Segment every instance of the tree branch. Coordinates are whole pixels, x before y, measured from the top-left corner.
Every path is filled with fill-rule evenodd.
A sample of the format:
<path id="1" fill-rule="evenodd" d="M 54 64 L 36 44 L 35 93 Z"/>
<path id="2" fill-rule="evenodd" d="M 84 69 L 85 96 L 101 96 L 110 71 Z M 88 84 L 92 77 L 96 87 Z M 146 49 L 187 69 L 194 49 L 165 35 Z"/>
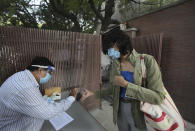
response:
<path id="1" fill-rule="evenodd" d="M 26 14 L 30 21 L 30 23 L 32 23 L 34 27 L 37 27 L 38 23 L 37 24 L 36 18 L 31 15 L 25 6 L 26 5 L 21 4 L 24 9 L 25 10 L 20 10 Z"/>
<path id="2" fill-rule="evenodd" d="M 80 31 L 81 33 L 82 29 L 77 19 L 77 15 L 72 13 L 67 13 L 66 11 L 60 10 L 57 8 L 56 7 L 54 2 L 50 2 L 51 6 L 52 9 L 57 13 L 63 17 L 70 19 L 74 24 L 73 31 Z"/>
<path id="3" fill-rule="evenodd" d="M 30 4 L 28 5 L 31 6 L 40 6 L 42 5 Z"/>
<path id="4" fill-rule="evenodd" d="M 112 16 L 114 12 L 113 9 L 115 6 L 114 0 L 109 0 L 106 2 L 105 9 L 105 18 L 111 18 L 111 16 Z"/>
<path id="5" fill-rule="evenodd" d="M 93 0 L 89 0 L 88 3 L 89 3 L 91 8 L 99 19 L 102 21 L 104 20 L 104 18 L 101 14 L 96 8 Z"/>
<path id="6" fill-rule="evenodd" d="M 143 2 L 139 2 L 135 0 L 129 0 L 137 4 L 152 5 L 156 5 L 161 4 L 161 2 L 157 3 L 153 3 Z"/>
<path id="7" fill-rule="evenodd" d="M 114 12 L 113 7 L 114 9 L 115 5 L 114 0 L 109 0 L 106 2 L 105 9 L 105 18 L 103 22 L 102 20 L 102 25 L 101 30 L 104 31 L 107 29 L 108 25 L 112 23 L 113 21 L 112 22 L 111 18 Z"/>

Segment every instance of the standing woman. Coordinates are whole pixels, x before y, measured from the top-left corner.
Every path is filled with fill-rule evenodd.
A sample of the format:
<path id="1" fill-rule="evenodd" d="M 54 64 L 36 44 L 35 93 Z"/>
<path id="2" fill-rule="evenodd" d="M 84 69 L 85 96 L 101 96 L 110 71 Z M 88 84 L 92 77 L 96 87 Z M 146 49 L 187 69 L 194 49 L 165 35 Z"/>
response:
<path id="1" fill-rule="evenodd" d="M 146 126 L 143 112 L 140 111 L 140 101 L 142 101 L 157 105 L 161 104 L 165 97 L 164 98 L 163 84 L 160 71 L 157 63 L 153 57 L 149 55 L 144 56 L 145 63 L 147 70 L 147 82 L 148 88 L 142 87 L 142 79 L 141 64 L 140 60 L 141 54 L 137 53 L 133 48 L 130 40 L 128 36 L 122 31 L 118 28 L 116 28 L 104 34 L 103 35 L 103 53 L 106 54 L 112 58 L 111 70 L 110 75 L 110 87 L 105 89 L 100 92 L 102 93 L 96 92 L 97 97 L 108 95 L 111 92 L 113 96 L 113 119 L 114 123 L 118 125 L 119 131 L 146 131 Z"/>

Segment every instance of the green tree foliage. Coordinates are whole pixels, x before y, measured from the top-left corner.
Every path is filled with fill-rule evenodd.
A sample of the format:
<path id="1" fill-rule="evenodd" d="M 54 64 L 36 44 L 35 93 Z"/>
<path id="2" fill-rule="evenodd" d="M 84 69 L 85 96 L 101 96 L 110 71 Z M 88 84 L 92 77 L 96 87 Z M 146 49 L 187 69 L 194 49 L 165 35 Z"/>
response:
<path id="1" fill-rule="evenodd" d="M 36 28 L 38 24 L 36 18 L 36 13 L 29 11 L 33 9 L 30 5 L 30 0 L 3 0 L 3 1 L 0 5 L 3 6 L 0 10 L 1 10 L 0 15 L 0 19 L 1 25 L 8 25 L 17 26 L 32 27 Z"/>
<path id="2" fill-rule="evenodd" d="M 91 33 L 95 31 L 98 24 L 102 22 L 102 30 L 106 30 L 109 24 L 117 21 L 112 20 L 111 17 L 114 12 L 114 0 L 40 0 L 40 3 L 36 5 L 32 2 L 36 0 L 0 0 L 0 25 L 20 26 L 27 27 L 40 28 L 49 29 L 64 30 L 82 32 L 87 32 Z M 106 9 L 102 10 L 103 4 L 105 4 L 105 8 Z M 103 14 L 104 11 L 104 16 Z"/>
<path id="3" fill-rule="evenodd" d="M 111 17 L 114 13 L 115 5 L 116 0 L 0 0 L 0 25 L 21 26 L 25 27 L 40 28 L 49 29 L 64 30 L 80 32 L 84 32 L 93 33 L 96 29 L 98 24 L 101 23 L 101 30 L 104 31 L 108 28 L 108 25 L 114 23 L 119 24 L 119 22 L 115 20 L 111 19 Z M 130 16 L 143 11 L 147 11 L 152 9 L 161 7 L 162 6 L 178 0 L 147 0 L 143 1 L 139 0 L 120 0 L 120 4 L 119 7 L 123 9 L 130 9 Z M 129 11 L 127 15 L 121 10 L 121 14 L 129 16 Z M 125 21 L 129 19 L 127 16 L 124 20 Z M 41 2 L 34 2 L 39 1 Z"/>
<path id="4" fill-rule="evenodd" d="M 42 19 L 44 22 L 43 27 L 46 28 L 61 29 L 74 31 L 81 32 L 92 32 L 96 29 L 95 28 L 97 25 L 98 20 L 93 12 L 90 8 L 88 3 L 86 1 L 72 0 L 50 0 L 49 3 L 44 2 L 41 4 L 41 8 L 40 11 Z"/>
<path id="5" fill-rule="evenodd" d="M 67 16 L 75 18 L 76 17 L 79 22 L 79 23 L 74 22 L 74 25 L 78 27 L 79 27 L 78 25 L 80 24 L 82 28 L 82 30 L 86 30 L 91 28 L 91 31 L 94 31 L 96 28 L 99 22 L 103 25 L 102 26 L 101 30 L 106 30 L 109 24 L 114 23 L 118 23 L 118 21 L 114 20 L 111 19 L 112 14 L 113 16 L 115 4 L 115 0 L 50 0 L 50 4 L 51 3 L 54 10 L 60 14 L 64 16 Z M 105 8 L 102 6 L 105 5 Z"/>

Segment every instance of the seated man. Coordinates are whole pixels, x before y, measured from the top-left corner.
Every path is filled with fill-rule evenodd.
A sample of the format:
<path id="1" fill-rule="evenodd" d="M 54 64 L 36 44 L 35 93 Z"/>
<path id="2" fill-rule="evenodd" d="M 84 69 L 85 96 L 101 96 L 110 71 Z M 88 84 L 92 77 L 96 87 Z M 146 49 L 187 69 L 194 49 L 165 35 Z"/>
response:
<path id="1" fill-rule="evenodd" d="M 37 57 L 33 59 L 31 65 L 29 66 L 23 71 L 18 72 L 9 77 L 0 87 L 0 130 L 3 131 L 39 131 L 44 121 L 49 119 L 62 112 L 66 111 L 72 104 L 74 102 L 77 95 L 77 89 L 72 90 L 69 97 L 53 104 L 44 99 L 39 89 L 40 84 L 46 83 L 52 76 L 52 72 L 55 68 L 51 61 L 44 57 Z"/>

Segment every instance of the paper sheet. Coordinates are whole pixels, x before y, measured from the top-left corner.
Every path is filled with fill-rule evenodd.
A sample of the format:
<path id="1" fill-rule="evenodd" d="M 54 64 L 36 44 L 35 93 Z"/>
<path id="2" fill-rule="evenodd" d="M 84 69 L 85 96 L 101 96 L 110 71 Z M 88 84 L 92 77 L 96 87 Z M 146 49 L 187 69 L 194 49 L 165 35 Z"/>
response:
<path id="1" fill-rule="evenodd" d="M 56 130 L 59 130 L 68 124 L 72 121 L 75 120 L 65 112 L 64 112 L 62 113 L 61 113 L 53 118 L 52 118 L 49 120 L 50 122 Z"/>

